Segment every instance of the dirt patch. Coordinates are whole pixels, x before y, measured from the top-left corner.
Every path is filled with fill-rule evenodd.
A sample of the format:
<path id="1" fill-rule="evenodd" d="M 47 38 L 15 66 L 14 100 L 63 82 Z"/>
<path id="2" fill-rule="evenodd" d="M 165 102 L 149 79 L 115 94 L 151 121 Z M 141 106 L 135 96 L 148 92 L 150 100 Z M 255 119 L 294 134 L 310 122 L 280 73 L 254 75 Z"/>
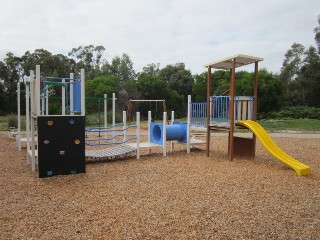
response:
<path id="1" fill-rule="evenodd" d="M 320 169 L 320 139 L 275 138 L 276 143 L 286 152 L 312 168 L 314 172 L 308 176 L 298 176 L 292 169 L 277 161 L 265 151 L 261 145 L 257 143 L 257 155 L 255 159 L 236 158 L 231 163 L 227 157 L 227 137 L 213 137 L 211 157 L 207 158 L 203 147 L 187 155 L 183 146 L 177 146 L 175 152 L 169 152 L 168 157 L 162 157 L 161 149 L 155 150 L 151 155 L 147 155 L 147 151 L 142 151 L 143 156 L 138 161 L 134 157 L 111 162 L 91 164 L 86 165 L 86 174 L 81 174 L 39 179 L 26 162 L 26 151 L 18 152 L 13 141 L 5 134 L 0 134 L 0 205 L 0 239 L 318 239 L 320 230 Z"/>

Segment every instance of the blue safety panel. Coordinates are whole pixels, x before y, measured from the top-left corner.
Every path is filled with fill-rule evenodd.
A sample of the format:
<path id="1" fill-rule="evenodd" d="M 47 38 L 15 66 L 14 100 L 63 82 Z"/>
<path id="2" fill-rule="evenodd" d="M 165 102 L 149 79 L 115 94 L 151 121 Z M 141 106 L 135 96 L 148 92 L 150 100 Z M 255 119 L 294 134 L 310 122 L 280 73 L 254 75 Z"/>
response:
<path id="1" fill-rule="evenodd" d="M 81 82 L 79 81 L 75 81 L 73 84 L 73 112 L 81 112 Z"/>

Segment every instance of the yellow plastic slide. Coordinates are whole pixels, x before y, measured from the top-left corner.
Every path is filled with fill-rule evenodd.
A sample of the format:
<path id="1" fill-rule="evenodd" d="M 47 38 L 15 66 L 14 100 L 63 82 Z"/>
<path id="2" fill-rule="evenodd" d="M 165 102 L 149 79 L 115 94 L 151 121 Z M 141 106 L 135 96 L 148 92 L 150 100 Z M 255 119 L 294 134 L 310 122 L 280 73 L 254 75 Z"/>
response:
<path id="1" fill-rule="evenodd" d="M 238 121 L 235 125 L 240 125 L 245 127 L 251 130 L 257 137 L 266 150 L 278 160 L 289 166 L 294 169 L 297 174 L 300 175 L 307 175 L 311 173 L 311 168 L 308 166 L 291 157 L 279 148 L 268 134 L 261 125 L 258 124 L 258 123 L 251 120 L 248 120 L 244 121 Z"/>

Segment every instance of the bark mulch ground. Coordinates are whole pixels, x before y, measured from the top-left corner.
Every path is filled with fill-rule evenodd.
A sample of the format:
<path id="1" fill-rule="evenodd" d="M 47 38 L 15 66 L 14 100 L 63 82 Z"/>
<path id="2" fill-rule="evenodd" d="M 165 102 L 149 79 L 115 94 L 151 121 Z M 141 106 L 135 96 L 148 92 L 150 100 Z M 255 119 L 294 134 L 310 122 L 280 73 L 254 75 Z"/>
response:
<path id="1" fill-rule="evenodd" d="M 17 152 L 14 141 L 4 134 L 0 134 L 0 239 L 320 239 L 320 139 L 296 138 L 275 138 L 276 143 L 286 152 L 312 168 L 314 172 L 308 176 L 299 176 L 290 168 L 274 159 L 257 142 L 257 154 L 255 159 L 236 158 L 231 163 L 227 156 L 227 137 L 217 137 L 213 139 L 213 145 L 210 158 L 205 157 L 204 147 L 187 155 L 183 147 L 177 147 L 176 152 L 169 152 L 168 157 L 162 157 L 161 149 L 155 151 L 149 156 L 145 150 L 140 160 L 131 157 L 111 162 L 87 164 L 85 174 L 62 176 L 40 179 L 27 163 L 25 150 Z"/>

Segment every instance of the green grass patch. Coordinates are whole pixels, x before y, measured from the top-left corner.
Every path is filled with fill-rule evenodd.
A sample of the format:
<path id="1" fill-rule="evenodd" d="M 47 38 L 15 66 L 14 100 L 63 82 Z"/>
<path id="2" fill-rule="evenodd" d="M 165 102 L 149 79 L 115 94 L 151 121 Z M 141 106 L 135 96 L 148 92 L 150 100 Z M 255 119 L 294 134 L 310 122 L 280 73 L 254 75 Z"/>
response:
<path id="1" fill-rule="evenodd" d="M 267 131 L 271 132 L 292 131 L 300 132 L 305 133 L 320 133 L 320 120 L 314 119 L 278 119 L 272 120 L 274 119 L 270 119 L 268 120 L 260 120 L 257 122 L 267 130 Z"/>

